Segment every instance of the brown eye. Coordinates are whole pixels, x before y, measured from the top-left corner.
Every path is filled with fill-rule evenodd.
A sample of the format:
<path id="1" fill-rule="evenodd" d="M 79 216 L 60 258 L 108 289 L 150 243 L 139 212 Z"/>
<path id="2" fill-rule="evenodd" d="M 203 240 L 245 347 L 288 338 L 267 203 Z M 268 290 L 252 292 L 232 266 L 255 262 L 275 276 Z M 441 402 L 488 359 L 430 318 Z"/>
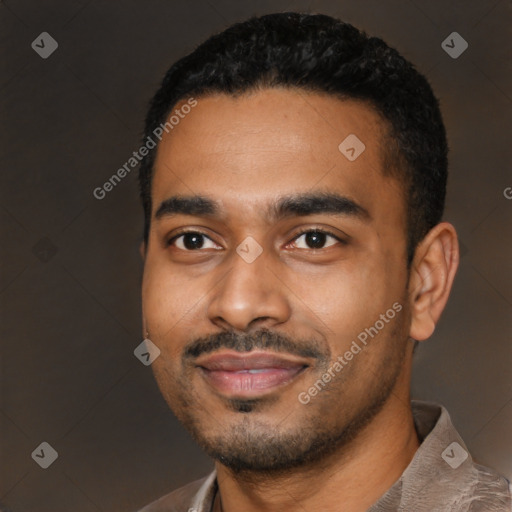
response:
<path id="1" fill-rule="evenodd" d="M 186 251 L 195 251 L 201 249 L 205 249 L 218 248 L 218 246 L 208 237 L 204 234 L 200 232 L 191 231 L 187 231 L 175 236 L 168 241 L 168 246 L 175 245 L 178 249 Z"/>
<path id="2" fill-rule="evenodd" d="M 294 245 L 301 249 L 311 249 L 315 250 L 322 249 L 332 246 L 338 242 L 342 242 L 340 239 L 331 233 L 323 230 L 314 229 L 312 230 L 308 230 L 301 233 L 294 239 Z M 327 243 L 328 241 L 328 245 L 324 245 Z"/>

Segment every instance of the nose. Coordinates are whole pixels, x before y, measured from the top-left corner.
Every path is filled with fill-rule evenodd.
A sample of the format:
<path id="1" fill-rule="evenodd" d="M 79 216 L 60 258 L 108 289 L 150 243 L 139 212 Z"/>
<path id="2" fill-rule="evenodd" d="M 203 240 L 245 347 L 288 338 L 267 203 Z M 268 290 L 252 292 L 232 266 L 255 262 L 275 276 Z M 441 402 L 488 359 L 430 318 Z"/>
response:
<path id="1" fill-rule="evenodd" d="M 291 310 L 286 292 L 287 288 L 278 276 L 278 269 L 272 266 L 272 258 L 264 252 L 250 263 L 246 261 L 235 252 L 231 255 L 227 270 L 213 290 L 208 307 L 208 315 L 211 322 L 224 329 L 243 331 L 259 328 L 269 328 L 284 322 L 289 318 Z"/>

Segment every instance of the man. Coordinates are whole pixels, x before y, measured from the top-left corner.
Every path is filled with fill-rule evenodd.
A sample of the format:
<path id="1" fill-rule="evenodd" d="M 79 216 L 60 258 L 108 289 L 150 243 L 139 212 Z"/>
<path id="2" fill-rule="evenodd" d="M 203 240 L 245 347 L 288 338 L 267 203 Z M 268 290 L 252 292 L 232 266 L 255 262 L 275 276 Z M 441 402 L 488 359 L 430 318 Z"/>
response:
<path id="1" fill-rule="evenodd" d="M 447 141 L 437 102 L 425 78 L 384 42 L 328 16 L 285 13 L 253 18 L 212 37 L 170 69 L 153 100 L 146 121 L 145 140 L 158 148 L 146 152 L 139 175 L 145 216 L 143 300 L 144 336 L 161 351 L 151 365 L 162 394 L 180 421 L 215 462 L 215 472 L 146 506 L 143 511 L 243 512 L 264 511 L 512 511 L 510 484 L 495 472 L 474 463 L 443 407 L 410 400 L 410 376 L 414 344 L 431 337 L 448 298 L 459 260 L 456 231 L 450 223 L 442 222 L 447 172 Z"/>

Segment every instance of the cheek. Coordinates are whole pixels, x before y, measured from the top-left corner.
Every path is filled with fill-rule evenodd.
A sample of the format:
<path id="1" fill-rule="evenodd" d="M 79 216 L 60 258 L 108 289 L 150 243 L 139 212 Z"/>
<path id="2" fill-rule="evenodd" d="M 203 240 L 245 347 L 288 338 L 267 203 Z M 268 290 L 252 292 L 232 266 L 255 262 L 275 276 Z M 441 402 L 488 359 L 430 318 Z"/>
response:
<path id="1" fill-rule="evenodd" d="M 144 273 L 142 289 L 143 313 L 149 333 L 155 342 L 182 338 L 182 333 L 190 330 L 193 315 L 197 307 L 201 307 L 200 297 L 196 285 L 179 272 L 173 272 L 161 265 L 147 264 Z"/>
<path id="2" fill-rule="evenodd" d="M 359 332 L 372 325 L 397 301 L 402 301 L 401 282 L 404 276 L 398 275 L 397 265 L 384 256 L 346 262 L 336 267 L 325 268 L 320 272 L 316 271 L 313 276 L 303 272 L 298 280 L 296 276 L 290 276 L 290 287 L 296 300 L 295 308 L 303 311 L 304 316 L 310 318 L 313 325 L 333 339 L 334 343 L 343 346 L 346 341 L 350 342 Z"/>

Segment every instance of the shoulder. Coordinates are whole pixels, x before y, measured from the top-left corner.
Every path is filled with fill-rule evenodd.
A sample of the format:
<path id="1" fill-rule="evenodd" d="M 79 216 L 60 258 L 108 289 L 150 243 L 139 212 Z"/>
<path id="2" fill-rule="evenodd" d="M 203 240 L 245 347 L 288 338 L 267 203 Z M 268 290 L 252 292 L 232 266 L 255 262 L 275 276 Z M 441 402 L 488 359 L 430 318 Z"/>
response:
<path id="1" fill-rule="evenodd" d="M 467 502 L 469 512 L 512 512 L 512 487 L 510 482 L 503 476 L 494 470 L 476 463 L 472 463 L 475 477 L 472 483 L 464 494 L 462 499 Z"/>
<path id="2" fill-rule="evenodd" d="M 479 464 L 474 461 L 467 447 L 455 428 L 448 412 L 443 406 L 426 402 L 413 401 L 412 408 L 416 428 L 421 444 L 410 464 L 400 479 L 401 487 L 396 488 L 393 496 L 401 502 L 407 501 L 407 505 L 403 510 L 449 510 L 455 512 L 512 512 L 512 499 L 510 483 L 506 478 L 493 469 Z"/>
<path id="3" fill-rule="evenodd" d="M 208 476 L 192 482 L 182 487 L 177 489 L 140 509 L 138 512 L 188 512 L 192 507 L 192 505 L 196 496 L 209 477 Z"/>

